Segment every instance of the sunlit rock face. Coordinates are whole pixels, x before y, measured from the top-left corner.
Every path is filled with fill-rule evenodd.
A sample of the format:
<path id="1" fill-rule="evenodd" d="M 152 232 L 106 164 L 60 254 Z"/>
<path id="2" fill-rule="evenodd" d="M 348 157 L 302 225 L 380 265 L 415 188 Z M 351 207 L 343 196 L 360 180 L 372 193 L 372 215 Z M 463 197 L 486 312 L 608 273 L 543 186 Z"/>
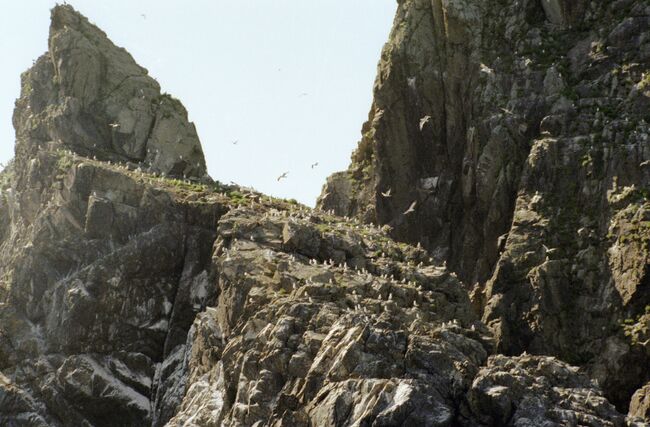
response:
<path id="1" fill-rule="evenodd" d="M 650 141 L 648 134 L 650 99 L 650 8 L 645 1 L 588 2 L 580 1 L 528 0 L 510 3 L 406 0 L 400 2 L 393 30 L 381 57 L 371 110 L 349 169 L 329 177 L 318 204 L 320 208 L 392 228 L 391 236 L 402 242 L 420 243 L 436 261 L 445 262 L 471 292 L 473 304 L 493 333 L 498 352 L 517 355 L 524 351 L 555 356 L 584 367 L 622 411 L 627 409 L 632 394 L 649 381 L 650 354 L 645 332 L 650 304 L 649 240 Z M 414 201 L 416 210 L 405 214 Z"/>
<path id="2" fill-rule="evenodd" d="M 53 9 L 49 40 L 49 51 L 36 61 L 35 65 L 22 76 L 22 93 L 17 103 L 14 118 L 18 142 L 17 155 L 32 156 L 46 144 L 52 144 L 70 149 L 81 155 L 107 161 L 133 162 L 153 172 L 180 177 L 202 178 L 207 174 L 202 149 L 194 125 L 188 121 L 186 110 L 178 101 L 160 91 L 160 86 L 125 50 L 114 45 L 103 32 L 69 7 L 62 6 Z"/>
<path id="3" fill-rule="evenodd" d="M 565 133 L 590 114 L 602 123 L 601 142 L 626 118 L 634 124 L 647 105 L 645 84 L 624 80 L 644 65 L 645 37 L 632 54 L 625 44 L 605 58 L 593 59 L 592 45 L 575 61 L 596 61 L 584 78 L 599 79 L 619 54 L 639 61 L 608 80 L 612 93 L 578 109 L 583 92 L 565 93 L 574 83 L 561 65 L 521 63 L 504 74 L 489 47 L 497 44 L 498 22 L 511 16 L 509 41 L 529 40 L 515 28 L 545 28 L 539 39 L 574 36 L 565 25 L 547 23 L 545 5 L 531 2 L 499 9 L 457 0 L 440 3 L 403 1 L 382 60 L 371 121 L 364 126 L 364 140 L 350 173 L 341 173 L 329 179 L 330 193 L 320 201 L 348 218 L 273 198 L 239 186 L 218 184 L 207 177 L 200 143 L 181 103 L 160 91 L 158 84 L 126 53 L 68 5 L 53 9 L 49 51 L 24 75 L 14 117 L 17 136 L 16 157 L 0 175 L 0 426 L 538 426 L 542 425 L 641 426 L 648 416 L 648 367 L 647 258 L 647 170 L 637 164 L 650 155 L 637 127 L 628 132 L 639 140 L 623 149 L 537 129 L 561 122 Z M 624 42 L 647 27 L 647 10 L 630 1 L 625 13 L 639 20 L 619 32 Z M 508 84 L 521 88 L 522 99 L 500 112 L 498 102 Z M 607 102 L 616 102 L 625 87 L 631 91 L 615 116 L 605 116 Z M 593 5 L 583 19 L 606 19 L 608 11 Z M 543 115 L 548 102 L 561 107 L 558 122 Z M 472 289 L 467 286 L 468 275 L 492 278 Z M 392 228 L 369 224 L 361 219 L 391 224 Z M 413 212 L 399 216 L 417 197 Z M 534 128 L 532 116 L 548 124 Z"/>

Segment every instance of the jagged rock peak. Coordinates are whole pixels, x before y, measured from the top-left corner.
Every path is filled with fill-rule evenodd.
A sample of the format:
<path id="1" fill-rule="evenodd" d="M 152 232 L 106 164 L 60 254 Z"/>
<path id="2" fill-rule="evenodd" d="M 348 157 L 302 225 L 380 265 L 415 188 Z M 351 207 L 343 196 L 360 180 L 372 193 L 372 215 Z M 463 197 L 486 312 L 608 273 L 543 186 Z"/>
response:
<path id="1" fill-rule="evenodd" d="M 85 156 L 108 161 L 136 163 L 154 172 L 181 177 L 202 178 L 206 176 L 205 160 L 195 127 L 188 119 L 187 112 L 179 101 L 161 92 L 159 84 L 133 58 L 126 50 L 113 44 L 104 33 L 69 5 L 59 5 L 52 9 L 48 53 L 37 60 L 32 68 L 22 75 L 22 93 L 16 104 L 14 119 L 18 143 L 16 150 L 17 158 L 31 158 L 38 149 L 63 146 Z"/>

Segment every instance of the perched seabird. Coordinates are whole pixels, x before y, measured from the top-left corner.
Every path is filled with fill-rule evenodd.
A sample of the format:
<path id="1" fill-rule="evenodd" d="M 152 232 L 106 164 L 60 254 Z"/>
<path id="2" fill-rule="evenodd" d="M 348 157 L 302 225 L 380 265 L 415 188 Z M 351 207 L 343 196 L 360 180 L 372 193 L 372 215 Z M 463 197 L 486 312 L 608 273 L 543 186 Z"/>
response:
<path id="1" fill-rule="evenodd" d="M 425 125 L 431 120 L 431 116 L 427 115 L 420 119 L 419 125 L 420 131 L 422 131 Z"/>
<path id="2" fill-rule="evenodd" d="M 411 90 L 416 90 L 416 77 L 408 77 L 407 80 L 407 84 Z"/>

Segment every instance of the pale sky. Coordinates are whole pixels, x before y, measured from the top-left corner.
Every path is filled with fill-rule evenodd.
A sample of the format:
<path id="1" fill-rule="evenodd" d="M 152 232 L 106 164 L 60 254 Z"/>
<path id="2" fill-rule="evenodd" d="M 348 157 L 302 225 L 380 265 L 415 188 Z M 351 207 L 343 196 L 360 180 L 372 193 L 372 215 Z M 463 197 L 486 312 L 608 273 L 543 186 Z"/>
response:
<path id="1" fill-rule="evenodd" d="M 381 49 L 387 39 L 397 4 L 395 0 L 113 0 L 69 0 L 70 4 L 105 31 L 115 44 L 126 48 L 159 82 L 164 90 L 182 101 L 197 129 L 206 155 L 210 176 L 223 182 L 232 181 L 278 197 L 293 198 L 312 206 L 328 174 L 346 169 L 371 105 L 373 83 Z M 4 58 L 0 73 L 0 162 L 4 163 L 13 156 L 14 134 L 11 119 L 14 103 L 19 94 L 19 77 L 47 48 L 50 9 L 56 2 L 52 0 L 3 1 L 0 17 L 0 57 Z M 278 183 L 275 178 L 289 170 L 288 178 Z"/>

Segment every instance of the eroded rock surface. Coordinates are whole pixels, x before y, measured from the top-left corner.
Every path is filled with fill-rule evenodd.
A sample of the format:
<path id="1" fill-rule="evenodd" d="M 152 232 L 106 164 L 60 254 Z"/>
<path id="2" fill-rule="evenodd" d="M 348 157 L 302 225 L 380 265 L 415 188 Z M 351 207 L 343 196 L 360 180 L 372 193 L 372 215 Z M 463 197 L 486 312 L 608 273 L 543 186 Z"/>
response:
<path id="1" fill-rule="evenodd" d="M 389 227 L 380 227 L 265 196 L 250 189 L 218 184 L 207 178 L 199 141 L 179 102 L 160 94 L 158 86 L 132 58 L 68 5 L 53 9 L 49 51 L 23 77 L 23 90 L 13 119 L 17 134 L 16 158 L 0 175 L 0 424 L 14 426 L 346 426 L 641 425 L 647 417 L 647 372 L 649 312 L 636 315 L 596 337 L 609 345 L 591 365 L 576 367 L 551 356 L 497 354 L 507 346 L 505 327 L 519 328 L 533 317 L 506 319 L 497 327 L 487 309 L 481 320 L 481 308 L 521 310 L 522 301 L 496 298 L 500 274 L 512 272 L 502 258 L 490 286 L 469 291 L 460 275 L 446 267 L 428 243 L 410 245 L 392 240 Z M 612 221 L 603 223 L 615 244 L 607 246 L 612 282 L 593 282 L 621 299 L 620 306 L 606 308 L 609 325 L 623 315 L 640 313 L 645 277 L 639 255 L 647 256 L 645 234 L 632 238 L 629 231 L 645 224 L 647 207 L 628 204 L 628 197 L 639 197 L 623 182 L 607 195 Z M 438 24 L 445 22 L 444 40 L 475 46 L 470 29 L 484 21 L 484 6 L 454 0 L 432 10 L 429 2 L 401 2 L 397 19 L 415 19 L 421 11 L 432 11 L 436 26 L 422 22 L 393 31 L 391 44 L 406 44 L 412 30 L 422 31 L 421 49 L 440 48 Z M 566 274 L 566 254 L 548 246 L 531 297 L 545 300 L 543 320 L 564 314 L 544 292 L 565 304 L 571 303 L 553 278 Z M 537 143 L 540 162 L 518 159 L 533 183 L 547 178 L 530 164 L 557 169 L 563 140 L 544 137 Z M 520 208 L 528 193 L 523 191 L 516 201 L 515 223 L 529 234 L 543 223 L 540 197 Z M 341 203 L 363 206 L 350 197 L 360 188 L 343 174 L 331 179 Z M 515 230 L 500 243 L 505 254 L 515 254 L 517 245 L 540 245 L 546 235 L 528 240 Z M 635 391 L 628 418 L 613 406 L 621 389 Z M 438 110 L 417 126 L 428 132 L 440 132 Z M 548 334 L 548 346 L 567 344 L 561 325 L 551 324 L 558 336 Z M 472 63 L 450 47 L 449 63 L 461 68 Z M 432 175 L 421 181 L 425 188 L 444 188 L 447 180 Z M 544 81 L 550 92 L 562 87 L 561 78 L 549 71 Z M 407 80 L 407 96 L 418 96 L 423 81 Z M 494 160 L 510 150 L 495 147 Z M 576 346 L 582 345 L 580 328 L 576 327 Z M 414 106 L 403 100 L 404 116 Z M 392 197 L 403 198 L 396 185 Z M 587 321 L 576 314 L 576 326 Z M 525 258 L 538 262 L 537 252 Z M 553 148 L 545 155 L 542 142 Z"/>
<path id="2" fill-rule="evenodd" d="M 466 407 L 470 413 L 475 414 L 480 422 L 489 425 L 537 426 L 548 425 L 581 425 L 616 426 L 625 425 L 624 417 L 616 412 L 614 408 L 586 376 L 578 374 L 578 369 L 550 357 L 524 355 L 513 358 L 497 355 L 489 358 L 486 368 L 482 368 L 475 379 L 469 392 Z"/>
<path id="3" fill-rule="evenodd" d="M 165 179 L 61 151 L 40 151 L 32 163 L 31 180 L 2 194 L 9 214 L 9 233 L 2 246 L 2 339 L 0 343 L 0 419 L 11 425 L 302 425 L 458 425 L 482 425 L 494 415 L 491 405 L 471 403 L 493 347 L 493 337 L 473 310 L 468 294 L 454 274 L 435 264 L 423 249 L 393 242 L 382 230 L 249 192 L 245 194 L 233 188 L 200 185 Z M 587 405 L 571 407 L 571 417 L 598 420 L 591 425 L 613 425 L 623 419 L 604 398 L 600 413 Z M 567 392 L 579 387 L 601 397 L 601 391 L 569 367 L 564 367 Z M 563 420 L 551 414 L 567 409 L 552 395 L 535 407 L 539 417 Z M 34 209 L 20 203 L 24 194 L 32 194 Z M 540 376 L 533 368 L 522 366 L 521 375 Z M 523 384 L 516 393 L 534 393 Z"/>
<path id="4" fill-rule="evenodd" d="M 159 85 L 125 50 L 114 45 L 103 32 L 67 5 L 53 9 L 49 40 L 49 51 L 37 60 L 32 68 L 22 76 L 22 94 L 16 105 L 14 120 L 18 143 L 16 150 L 17 155 L 31 157 L 46 144 L 52 144 L 70 149 L 81 155 L 107 161 L 134 162 L 154 172 L 181 177 L 203 178 L 207 173 L 202 150 L 194 125 L 188 121 L 187 113 L 181 103 L 166 94 L 161 94 Z"/>
<path id="5" fill-rule="evenodd" d="M 391 235 L 402 242 L 419 243 L 439 262 L 445 261 L 471 292 L 473 303 L 494 335 L 498 352 L 515 355 L 525 351 L 553 356 L 586 367 L 620 409 L 627 410 L 632 394 L 650 379 L 648 346 L 628 333 L 629 329 L 641 330 L 646 323 L 644 316 L 650 304 L 650 237 L 649 218 L 650 160 L 649 117 L 650 99 L 650 9 L 646 1 L 623 0 L 612 2 L 529 0 L 511 3 L 407 0 L 400 2 L 393 30 L 382 54 L 369 121 L 363 126 L 362 137 L 348 170 L 329 177 L 318 207 L 394 228 Z M 415 202 L 415 212 L 404 213 Z"/>
<path id="6" fill-rule="evenodd" d="M 23 410 L 30 419 L 38 416 L 47 425 L 138 425 L 152 418 L 150 398 L 157 366 L 183 342 L 194 317 L 215 294 L 209 284 L 210 256 L 216 233 L 216 221 L 225 210 L 225 202 L 216 199 L 202 200 L 189 183 L 159 183 L 160 179 L 64 152 L 41 150 L 31 162 L 30 180 L 7 190 L 2 196 L 9 214 L 9 227 L 1 246 L 0 368 L 13 387 L 19 387 Z"/>

